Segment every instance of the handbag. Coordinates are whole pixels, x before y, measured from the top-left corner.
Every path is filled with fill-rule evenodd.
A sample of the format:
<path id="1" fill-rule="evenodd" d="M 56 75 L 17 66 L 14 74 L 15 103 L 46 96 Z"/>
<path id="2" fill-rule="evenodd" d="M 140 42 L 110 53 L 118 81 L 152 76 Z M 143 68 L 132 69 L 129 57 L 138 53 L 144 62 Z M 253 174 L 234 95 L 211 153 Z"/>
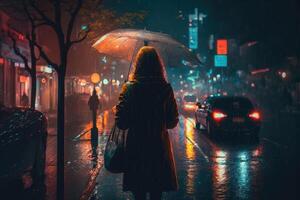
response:
<path id="1" fill-rule="evenodd" d="M 104 165 L 107 170 L 112 173 L 123 173 L 125 170 L 125 150 L 126 144 L 127 130 L 122 130 L 118 128 L 116 124 L 114 124 L 109 135 L 105 149 L 104 156 Z"/>

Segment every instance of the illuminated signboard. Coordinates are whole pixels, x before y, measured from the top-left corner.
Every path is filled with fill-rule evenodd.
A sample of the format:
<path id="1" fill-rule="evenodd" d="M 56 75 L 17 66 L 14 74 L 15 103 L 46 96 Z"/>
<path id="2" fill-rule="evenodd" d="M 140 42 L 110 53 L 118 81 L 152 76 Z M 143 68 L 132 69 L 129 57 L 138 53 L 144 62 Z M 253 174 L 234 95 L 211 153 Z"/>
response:
<path id="1" fill-rule="evenodd" d="M 222 55 L 226 55 L 228 52 L 228 41 L 225 39 L 219 39 L 221 40 L 217 40 L 217 54 Z"/>
<path id="2" fill-rule="evenodd" d="M 197 49 L 198 47 L 198 28 L 196 27 L 190 27 L 189 30 L 189 48 L 192 49 Z"/>
<path id="3" fill-rule="evenodd" d="M 225 55 L 215 55 L 214 60 L 215 67 L 227 67 L 227 56 Z"/>
<path id="4" fill-rule="evenodd" d="M 21 75 L 20 74 L 19 80 L 22 84 L 23 83 L 27 82 L 28 78 L 27 76 Z"/>
<path id="5" fill-rule="evenodd" d="M 198 49 L 198 10 L 199 9 L 195 8 L 195 13 L 193 14 L 189 14 L 189 48 L 193 50 Z"/>

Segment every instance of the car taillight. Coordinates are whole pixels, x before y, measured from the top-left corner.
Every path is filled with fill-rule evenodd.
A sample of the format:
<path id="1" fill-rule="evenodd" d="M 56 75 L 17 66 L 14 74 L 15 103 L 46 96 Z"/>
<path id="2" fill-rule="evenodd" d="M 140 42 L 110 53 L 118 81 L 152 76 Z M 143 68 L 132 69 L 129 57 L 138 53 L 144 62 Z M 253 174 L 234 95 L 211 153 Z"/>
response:
<path id="1" fill-rule="evenodd" d="M 255 111 L 251 113 L 250 112 L 249 117 L 255 120 L 259 120 L 260 118 L 260 113 L 256 111 Z"/>
<path id="2" fill-rule="evenodd" d="M 214 120 L 219 121 L 226 117 L 227 117 L 227 115 L 223 113 L 218 111 L 214 111 L 212 114 Z"/>

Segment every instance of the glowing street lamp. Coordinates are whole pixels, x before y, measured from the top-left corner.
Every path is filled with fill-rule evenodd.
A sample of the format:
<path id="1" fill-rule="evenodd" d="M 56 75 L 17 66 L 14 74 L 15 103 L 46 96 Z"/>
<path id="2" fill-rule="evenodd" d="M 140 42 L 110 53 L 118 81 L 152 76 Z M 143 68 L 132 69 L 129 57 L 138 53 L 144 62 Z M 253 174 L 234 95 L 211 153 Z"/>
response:
<path id="1" fill-rule="evenodd" d="M 100 75 L 97 73 L 93 73 L 91 76 L 91 81 L 94 85 L 100 82 Z"/>

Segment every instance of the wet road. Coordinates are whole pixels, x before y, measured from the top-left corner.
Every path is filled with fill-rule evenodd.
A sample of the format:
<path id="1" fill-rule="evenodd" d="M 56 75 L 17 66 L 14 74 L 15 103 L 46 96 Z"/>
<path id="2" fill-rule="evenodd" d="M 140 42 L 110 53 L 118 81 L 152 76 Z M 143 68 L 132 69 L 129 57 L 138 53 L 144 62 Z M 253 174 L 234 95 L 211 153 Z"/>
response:
<path id="1" fill-rule="evenodd" d="M 299 178 L 299 150 L 297 147 L 297 140 L 299 143 L 299 137 L 300 129 L 297 123 L 299 116 L 283 117 L 282 120 L 273 120 L 265 121 L 261 131 L 260 142 L 255 144 L 250 142 L 246 139 L 242 140 L 221 142 L 216 142 L 207 137 L 204 131 L 199 131 L 194 128 L 194 119 L 186 116 L 181 116 L 179 125 L 174 129 L 169 131 L 174 151 L 179 181 L 179 191 L 164 194 L 163 199 L 181 199 L 185 200 L 194 199 L 297 199 L 297 185 Z M 97 184 L 92 199 L 133 199 L 131 193 L 122 193 L 122 176 L 109 173 L 103 167 L 97 179 Z"/>

